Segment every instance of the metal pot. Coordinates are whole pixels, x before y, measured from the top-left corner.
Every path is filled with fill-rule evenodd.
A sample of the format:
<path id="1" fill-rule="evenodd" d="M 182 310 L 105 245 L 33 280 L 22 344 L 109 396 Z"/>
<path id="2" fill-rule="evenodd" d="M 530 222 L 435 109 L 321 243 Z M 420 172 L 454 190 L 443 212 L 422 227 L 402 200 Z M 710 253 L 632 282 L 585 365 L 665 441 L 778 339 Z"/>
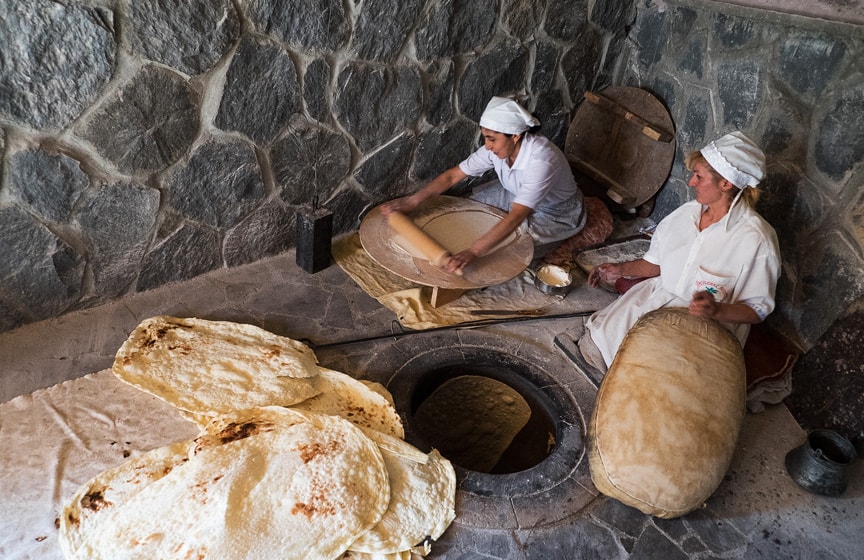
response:
<path id="1" fill-rule="evenodd" d="M 572 276 L 571 271 L 561 266 L 550 264 L 544 264 L 533 272 L 535 288 L 548 295 L 564 295 L 568 293 L 572 285 Z"/>
<path id="2" fill-rule="evenodd" d="M 802 487 L 813 493 L 829 496 L 838 496 L 844 492 L 848 483 L 848 471 L 856 456 L 855 448 L 849 440 L 836 432 L 825 429 L 817 429 L 808 433 L 806 441 L 800 446 L 788 452 L 785 458 L 786 469 L 794 480 Z"/>

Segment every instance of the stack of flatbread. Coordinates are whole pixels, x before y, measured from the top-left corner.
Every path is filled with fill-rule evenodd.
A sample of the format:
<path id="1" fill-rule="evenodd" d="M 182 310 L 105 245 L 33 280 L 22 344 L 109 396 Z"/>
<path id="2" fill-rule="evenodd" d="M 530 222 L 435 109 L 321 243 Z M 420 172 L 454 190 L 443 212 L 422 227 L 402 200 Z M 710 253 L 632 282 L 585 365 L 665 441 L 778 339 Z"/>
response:
<path id="1" fill-rule="evenodd" d="M 207 559 L 402 560 L 426 554 L 455 518 L 455 473 L 451 463 L 434 450 L 427 455 L 406 442 L 401 420 L 386 389 L 319 366 L 312 350 L 302 343 L 248 325 L 161 316 L 142 321 L 118 351 L 112 370 L 120 379 L 175 406 L 182 415 L 202 427 L 197 438 L 155 449 L 94 477 L 71 498 L 60 517 L 60 544 L 67 559 Z"/>

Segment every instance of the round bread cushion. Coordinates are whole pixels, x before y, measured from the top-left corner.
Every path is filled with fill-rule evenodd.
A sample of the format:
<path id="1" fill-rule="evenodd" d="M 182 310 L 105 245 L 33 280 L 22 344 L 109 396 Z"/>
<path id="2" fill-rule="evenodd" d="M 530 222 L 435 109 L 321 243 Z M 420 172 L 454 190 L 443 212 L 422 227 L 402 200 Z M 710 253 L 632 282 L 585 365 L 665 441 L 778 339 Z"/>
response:
<path id="1" fill-rule="evenodd" d="M 696 509 L 716 490 L 726 473 L 732 457 L 745 413 L 746 376 L 742 350 L 736 338 L 716 321 L 693 316 L 682 308 L 664 308 L 645 314 L 629 331 L 600 387 L 588 431 L 589 461 L 592 480 L 599 491 L 647 514 L 663 518 L 675 518 Z"/>

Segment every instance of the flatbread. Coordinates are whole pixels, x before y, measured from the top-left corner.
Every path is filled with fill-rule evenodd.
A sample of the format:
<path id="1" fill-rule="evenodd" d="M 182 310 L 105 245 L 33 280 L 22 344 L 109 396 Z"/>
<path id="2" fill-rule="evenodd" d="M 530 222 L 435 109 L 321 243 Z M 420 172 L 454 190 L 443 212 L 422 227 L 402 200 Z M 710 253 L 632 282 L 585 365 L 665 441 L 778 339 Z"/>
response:
<path id="1" fill-rule="evenodd" d="M 456 479 L 453 465 L 435 450 L 426 455 L 404 441 L 373 430 L 364 430 L 367 436 L 378 444 L 387 467 L 390 486 L 390 505 L 377 525 L 349 546 L 349 550 L 371 554 L 401 554 L 421 548 L 440 537 L 455 518 L 455 501 Z"/>
<path id="2" fill-rule="evenodd" d="M 167 560 L 193 558 L 332 560 L 342 554 L 348 546 L 380 521 L 390 501 L 387 469 L 377 445 L 350 422 L 335 416 L 309 414 L 280 407 L 265 407 L 231 413 L 213 421 L 189 448 L 188 460 L 172 468 L 166 475 L 151 482 L 118 505 L 106 504 L 97 514 L 102 518 L 88 520 L 88 530 L 75 538 L 81 543 L 69 558 L 92 559 L 158 558 Z M 69 533 L 61 527 L 61 539 L 68 539 Z M 75 504 L 70 504 L 62 514 L 66 517 Z"/>
<path id="3" fill-rule="evenodd" d="M 468 248 L 479 238 L 494 227 L 503 218 L 495 214 L 479 210 L 459 210 L 461 211 L 448 212 L 434 217 L 425 223 L 418 226 L 423 232 L 452 254 L 456 254 Z M 406 238 L 394 232 L 392 237 L 395 244 L 414 257 L 421 259 L 425 259 L 424 253 L 417 248 Z M 486 254 L 490 254 L 514 241 L 517 233 L 511 232 Z"/>
<path id="4" fill-rule="evenodd" d="M 145 320 L 133 331 L 117 352 L 112 370 L 122 380 L 171 404 L 182 411 L 205 417 L 215 417 L 233 410 L 262 406 L 277 405 L 288 406 L 305 400 L 321 392 L 317 385 L 318 369 L 316 356 L 309 347 L 297 341 L 279 336 L 254 326 L 236 323 L 160 316 Z"/>
<path id="5" fill-rule="evenodd" d="M 357 380 L 346 374 L 325 368 L 319 366 L 319 377 L 315 384 L 321 391 L 318 395 L 289 407 L 295 409 L 320 414 L 330 414 L 340 416 L 363 428 L 370 428 L 400 438 L 404 438 L 404 427 L 388 390 L 379 384 Z M 181 410 L 179 414 L 203 428 L 214 419 L 210 416 Z"/>
<path id="6" fill-rule="evenodd" d="M 400 439 L 404 438 L 404 430 L 401 419 L 393 404 L 392 397 L 388 398 L 374 390 L 370 386 L 343 373 L 325 368 L 319 366 L 319 375 L 321 379 L 318 386 L 323 390 L 318 395 L 292 406 L 292 408 L 316 413 L 338 415 L 362 427 L 372 429 Z M 382 386 L 380 390 L 387 391 Z"/>
<path id="7" fill-rule="evenodd" d="M 193 443 L 189 441 L 184 441 L 155 449 L 129 460 L 118 467 L 104 471 L 82 486 L 70 500 L 58 520 L 60 533 L 60 546 L 66 558 L 74 558 L 86 535 L 93 531 L 104 516 L 102 512 L 107 508 L 118 508 L 137 493 L 150 484 L 169 474 L 173 468 L 186 462 Z"/>
<path id="8" fill-rule="evenodd" d="M 463 375 L 446 381 L 421 403 L 414 415 L 414 427 L 419 434 L 434 435 L 434 445 L 454 463 L 477 472 L 490 472 L 499 461 L 518 433 L 529 421 L 531 414 L 530 407 L 521 395 L 506 384 L 485 376 Z"/>

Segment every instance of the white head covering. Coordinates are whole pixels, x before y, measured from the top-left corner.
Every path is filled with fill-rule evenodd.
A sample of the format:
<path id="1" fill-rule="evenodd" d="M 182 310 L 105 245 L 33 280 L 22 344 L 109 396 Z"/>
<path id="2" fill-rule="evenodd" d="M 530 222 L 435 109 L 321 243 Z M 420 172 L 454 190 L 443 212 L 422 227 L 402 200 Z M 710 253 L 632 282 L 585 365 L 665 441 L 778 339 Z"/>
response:
<path id="1" fill-rule="evenodd" d="M 702 148 L 700 152 L 711 166 L 722 176 L 740 189 L 748 187 L 756 187 L 765 176 L 766 160 L 763 152 L 756 144 L 741 132 L 736 131 L 725 135 Z"/>
<path id="2" fill-rule="evenodd" d="M 538 120 L 514 100 L 502 97 L 492 97 L 482 115 L 479 123 L 481 127 L 505 134 L 519 134 L 531 128 L 540 124 Z"/>

